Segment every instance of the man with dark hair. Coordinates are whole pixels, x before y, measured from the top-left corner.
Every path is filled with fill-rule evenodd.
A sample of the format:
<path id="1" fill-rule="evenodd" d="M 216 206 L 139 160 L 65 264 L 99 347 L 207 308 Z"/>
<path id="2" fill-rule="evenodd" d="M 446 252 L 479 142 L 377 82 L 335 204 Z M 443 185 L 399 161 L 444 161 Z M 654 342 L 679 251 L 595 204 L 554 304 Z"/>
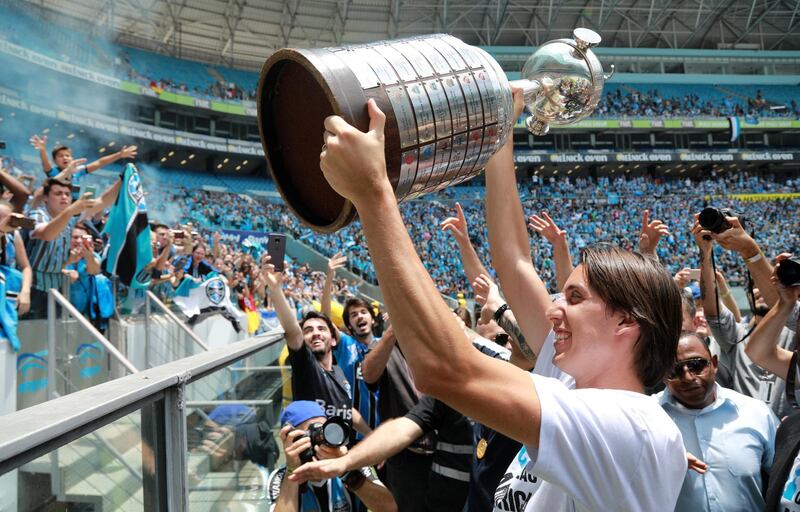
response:
<path id="1" fill-rule="evenodd" d="M 338 333 L 338 342 L 333 350 L 336 363 L 343 371 L 353 392 L 353 405 L 360 413 L 371 429 L 376 429 L 380 422 L 378 410 L 378 389 L 371 389 L 368 383 L 363 380 L 362 367 L 365 356 L 374 340 L 373 331 L 375 320 L 370 304 L 360 298 L 352 297 L 346 301 L 343 309 L 342 322 L 349 333 Z M 343 267 L 347 260 L 339 253 L 328 260 L 326 276 L 321 301 L 321 311 L 330 318 L 334 277 L 336 270 Z"/>
<path id="2" fill-rule="evenodd" d="M 681 431 L 686 450 L 693 454 L 700 454 L 707 468 L 704 473 L 687 471 L 675 511 L 710 511 L 714 510 L 735 511 L 763 510 L 762 475 L 768 473 L 773 463 L 775 438 L 778 419 L 763 402 L 722 387 L 715 382 L 718 363 L 717 357 L 711 355 L 704 341 L 696 333 L 684 332 L 679 341 L 676 363 L 664 379 L 667 389 L 658 395 L 659 402 Z"/>
<path id="3" fill-rule="evenodd" d="M 659 380 L 674 361 L 681 322 L 680 293 L 671 276 L 657 263 L 639 254 L 614 249 L 584 251 L 580 263 L 565 282 L 564 300 L 554 303 L 530 261 L 530 248 L 513 170 L 513 137 L 490 159 L 487 168 L 487 213 L 493 262 L 496 267 L 510 306 L 515 310 L 526 340 L 539 355 L 534 375 L 476 352 L 442 299 L 414 249 L 386 172 L 384 130 L 386 117 L 371 99 L 366 105 L 371 125 L 365 134 L 335 115 L 327 118 L 320 167 L 332 188 L 355 204 L 393 325 L 419 390 L 440 399 L 463 414 L 525 444 L 532 461 L 525 468 L 535 477 L 515 484 L 514 496 L 521 496 L 514 510 L 617 510 L 621 504 L 634 511 L 657 511 L 674 508 L 687 466 L 679 430 L 655 401 L 643 394 L 644 386 Z M 562 372 L 574 376 L 576 390 L 544 375 Z M 515 119 L 522 113 L 522 89 L 514 88 Z M 555 343 L 544 343 L 551 329 L 555 334 Z"/>
<path id="4" fill-rule="evenodd" d="M 27 249 L 33 272 L 33 285 L 31 295 L 31 315 L 38 317 L 46 316 L 47 290 L 51 288 L 60 289 L 63 277 L 62 270 L 69 256 L 73 228 L 77 225 L 77 215 L 90 210 L 108 207 L 113 201 L 119 188 L 119 180 L 98 199 L 93 199 L 87 195 L 73 202 L 70 184 L 53 179 L 47 179 L 44 185 L 44 205 L 30 213 L 36 224 L 34 229 L 29 234 Z"/>
<path id="5" fill-rule="evenodd" d="M 282 289 L 282 274 L 274 272 L 274 266 L 269 263 L 266 257 L 263 271 L 279 321 L 285 332 L 285 338 L 289 352 L 288 361 L 292 369 L 292 396 L 294 400 L 307 400 L 316 401 L 323 409 L 327 416 L 339 416 L 351 423 L 359 432 L 366 434 L 371 430 L 353 405 L 351 388 L 341 369 L 333 363 L 332 348 L 335 342 L 334 336 L 335 330 L 333 324 L 326 315 L 312 311 L 307 313 L 299 323 L 294 311 L 287 301 Z"/>

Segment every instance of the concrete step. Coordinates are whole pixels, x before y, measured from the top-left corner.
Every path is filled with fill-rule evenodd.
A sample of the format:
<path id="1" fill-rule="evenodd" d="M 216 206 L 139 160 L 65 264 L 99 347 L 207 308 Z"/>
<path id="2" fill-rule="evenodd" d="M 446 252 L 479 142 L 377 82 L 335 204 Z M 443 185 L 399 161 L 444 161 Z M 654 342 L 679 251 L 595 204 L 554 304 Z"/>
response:
<path id="1" fill-rule="evenodd" d="M 142 482 L 132 475 L 129 470 L 120 463 L 115 461 L 104 466 L 101 470 L 84 474 L 80 479 L 77 475 L 70 475 L 62 474 L 66 482 L 68 476 L 71 483 L 65 486 L 65 495 L 66 501 L 88 501 L 101 503 L 101 510 L 121 510 L 124 504 L 128 510 L 143 510 Z M 138 503 L 138 507 L 133 507 L 134 503 Z"/>

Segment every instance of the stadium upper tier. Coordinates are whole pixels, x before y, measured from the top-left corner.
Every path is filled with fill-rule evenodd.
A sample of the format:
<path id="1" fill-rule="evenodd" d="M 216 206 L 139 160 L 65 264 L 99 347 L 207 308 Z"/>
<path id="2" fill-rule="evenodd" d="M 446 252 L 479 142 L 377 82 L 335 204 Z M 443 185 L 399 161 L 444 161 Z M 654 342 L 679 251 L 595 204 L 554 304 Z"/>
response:
<path id="1" fill-rule="evenodd" d="M 207 101 L 222 100 L 247 104 L 248 108 L 229 112 L 254 116 L 253 102 L 258 80 L 257 73 L 186 60 L 114 44 L 105 38 L 63 27 L 42 31 L 42 21 L 32 12 L 13 4 L 3 3 L 0 7 L 2 33 L 0 39 L 42 55 L 123 81 L 119 87 L 125 90 L 159 96 L 168 101 L 192 105 L 191 98 Z M 800 110 L 795 99 L 800 95 L 800 85 L 768 85 L 769 76 L 753 75 L 754 85 L 714 85 L 716 75 L 709 75 L 707 84 L 670 84 L 638 83 L 627 79 L 625 84 L 611 83 L 606 86 L 606 92 L 595 117 L 675 117 L 706 116 L 799 117 Z M 13 52 L 14 48 L 4 48 L 5 52 Z"/>

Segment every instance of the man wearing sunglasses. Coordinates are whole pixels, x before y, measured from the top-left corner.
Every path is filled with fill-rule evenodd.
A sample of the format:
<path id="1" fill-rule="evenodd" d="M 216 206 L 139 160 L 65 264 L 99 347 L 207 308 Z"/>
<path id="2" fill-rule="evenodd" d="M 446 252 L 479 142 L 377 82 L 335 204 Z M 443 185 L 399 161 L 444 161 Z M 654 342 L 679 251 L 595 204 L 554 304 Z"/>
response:
<path id="1" fill-rule="evenodd" d="M 773 462 L 775 436 L 778 419 L 764 402 L 720 386 L 715 381 L 718 365 L 717 356 L 712 356 L 700 336 L 691 332 L 684 332 L 679 341 L 676 363 L 665 378 L 666 390 L 657 395 L 662 406 L 679 427 L 687 451 L 703 460 L 706 465 L 704 470 L 687 472 L 675 510 L 710 511 L 739 511 L 762 510 L 764 506 L 762 494 L 762 474 L 768 472 Z"/>

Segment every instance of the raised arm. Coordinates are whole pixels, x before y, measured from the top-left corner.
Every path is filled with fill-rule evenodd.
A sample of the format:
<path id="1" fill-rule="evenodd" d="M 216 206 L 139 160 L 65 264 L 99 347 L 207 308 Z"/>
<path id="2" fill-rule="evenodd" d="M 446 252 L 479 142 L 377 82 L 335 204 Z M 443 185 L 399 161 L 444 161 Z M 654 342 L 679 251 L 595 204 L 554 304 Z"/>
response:
<path id="1" fill-rule="evenodd" d="M 374 384 L 379 380 L 385 370 L 387 364 L 393 349 L 396 342 L 392 325 L 390 325 L 384 332 L 381 338 L 371 349 L 366 355 L 362 364 L 361 370 L 363 380 L 369 384 Z"/>
<path id="2" fill-rule="evenodd" d="M 530 242 L 526 228 L 524 215 L 516 184 L 513 160 L 513 134 L 504 145 L 489 161 L 486 167 L 486 213 L 492 261 L 509 305 L 517 313 L 521 329 L 533 350 L 538 353 L 547 335 L 552 328 L 552 324 L 545 314 L 551 303 L 547 289 L 533 266 L 530 251 Z M 515 119 L 520 115 L 522 108 L 522 96 L 518 91 L 515 95 Z"/>
<path id="3" fill-rule="evenodd" d="M 758 244 L 743 228 L 739 219 L 734 217 L 725 217 L 731 228 L 719 234 L 710 234 L 723 248 L 736 251 L 744 260 L 756 286 L 767 304 L 771 307 L 778 301 L 778 295 L 770 280 L 773 271 L 772 266 L 766 258 Z"/>
<path id="4" fill-rule="evenodd" d="M 540 216 L 534 215 L 529 218 L 529 227 L 547 239 L 553 247 L 553 251 L 558 291 L 562 291 L 566 282 L 573 270 L 571 255 L 570 255 L 566 231 L 558 227 L 548 213 L 543 211 Z"/>
<path id="5" fill-rule="evenodd" d="M 663 235 L 669 235 L 668 227 L 660 220 L 649 220 L 650 210 L 643 210 L 642 227 L 639 237 L 639 252 L 645 256 L 658 261 L 658 256 L 656 250 L 659 241 Z"/>
<path id="6" fill-rule="evenodd" d="M 328 260 L 325 281 L 323 287 L 321 302 L 321 312 L 329 318 L 331 318 L 331 307 L 333 283 L 336 270 L 345 266 L 347 259 L 340 251 Z"/>
<path id="7" fill-rule="evenodd" d="M 22 212 L 26 203 L 31 193 L 29 189 L 22 184 L 19 180 L 12 175 L 5 169 L 0 169 L 0 184 L 12 193 L 12 197 L 10 201 L 12 207 L 12 211 L 18 213 Z"/>
<path id="8" fill-rule="evenodd" d="M 742 322 L 742 317 L 741 312 L 735 300 L 724 276 L 720 270 L 716 270 L 716 282 L 718 286 L 720 299 L 725 306 L 730 310 L 733 315 L 736 322 Z"/>
<path id="9" fill-rule="evenodd" d="M 535 364 L 537 357 L 527 342 L 519 327 L 512 310 L 508 307 L 495 322 L 511 337 L 513 349 L 511 363 L 526 370 L 531 370 L 531 364 Z M 476 302 L 482 305 L 480 322 L 485 324 L 490 322 L 503 304 L 497 285 L 486 275 L 480 275 L 472 285 L 475 292 Z M 526 363 L 519 362 L 515 355 L 520 355 L 525 359 Z"/>
<path id="10" fill-rule="evenodd" d="M 296 317 L 295 311 L 289 304 L 282 289 L 282 273 L 278 273 L 274 272 L 274 266 L 269 263 L 268 257 L 265 257 L 265 263 L 262 267 L 262 273 L 265 277 L 275 311 L 279 321 L 285 333 L 286 342 L 290 350 L 295 351 L 299 350 L 304 342 L 302 331 Z"/>
<path id="11" fill-rule="evenodd" d="M 386 305 L 392 318 L 393 326 L 420 391 L 438 398 L 470 417 L 530 446 L 538 447 L 541 422 L 541 409 L 537 393 L 529 374 L 503 362 L 485 356 L 474 349 L 441 297 L 416 252 L 402 219 L 385 167 L 384 134 L 385 115 L 379 110 L 373 99 L 367 104 L 370 120 L 369 133 L 361 132 L 336 115 L 326 119 L 325 151 L 321 155 L 321 168 L 331 186 L 341 195 L 350 199 L 357 209 Z M 549 296 L 530 263 L 528 254 L 528 273 L 536 278 L 537 306 L 519 309 L 542 323 L 535 326 L 535 331 L 543 340 L 551 325 L 545 314 L 544 302 L 549 303 Z M 506 275 L 512 288 L 530 276 L 510 273 Z M 527 241 L 521 209 L 517 200 L 517 219 L 522 239 Z M 511 164 L 511 148 L 509 144 L 502 162 Z M 521 104 L 521 90 L 514 96 Z"/>
<path id="12" fill-rule="evenodd" d="M 700 255 L 700 273 L 699 286 L 704 313 L 707 318 L 711 317 L 715 318 L 719 316 L 719 311 L 715 289 L 715 279 L 714 270 L 712 264 L 713 240 L 710 232 L 703 229 L 699 224 L 698 219 L 698 215 L 695 215 L 695 221 L 691 232 L 699 249 Z"/>
<path id="13" fill-rule="evenodd" d="M 490 275 L 481 262 L 479 257 L 469 237 L 468 225 L 460 203 L 456 203 L 456 216 L 445 219 L 440 225 L 443 232 L 450 232 L 453 236 L 458 246 L 465 274 L 467 278 L 468 282 L 472 283 L 480 274 Z"/>
<path id="14" fill-rule="evenodd" d="M 99 212 L 112 206 L 117 200 L 121 186 L 122 180 L 118 179 L 115 183 L 105 190 L 98 200 L 94 202 L 92 206 L 84 212 L 84 218 L 90 218 Z"/>
<path id="15" fill-rule="evenodd" d="M 40 223 L 34 229 L 31 236 L 34 238 L 49 241 L 53 240 L 68 226 L 69 222 L 73 217 L 90 208 L 96 203 L 91 199 L 89 193 L 85 195 L 71 204 L 55 217 L 47 223 Z"/>
<path id="16" fill-rule="evenodd" d="M 38 134 L 34 134 L 29 140 L 32 146 L 38 151 L 44 173 L 48 176 L 52 168 L 52 166 L 49 160 L 46 147 L 48 138 L 46 134 L 40 138 Z"/>
<path id="17" fill-rule="evenodd" d="M 111 164 L 121 159 L 126 159 L 135 158 L 137 155 L 137 146 L 125 146 L 119 151 L 113 154 L 102 157 L 86 165 L 87 172 L 91 173 L 101 168 Z"/>
<path id="18" fill-rule="evenodd" d="M 747 356 L 756 364 L 762 368 L 780 377 L 785 379 L 788 373 L 792 352 L 777 345 L 781 333 L 800 297 L 800 286 L 786 287 L 778 281 L 773 273 L 772 282 L 779 297 L 777 302 L 752 333 L 745 349 Z M 778 266 L 789 255 L 783 254 L 778 257 Z"/>

